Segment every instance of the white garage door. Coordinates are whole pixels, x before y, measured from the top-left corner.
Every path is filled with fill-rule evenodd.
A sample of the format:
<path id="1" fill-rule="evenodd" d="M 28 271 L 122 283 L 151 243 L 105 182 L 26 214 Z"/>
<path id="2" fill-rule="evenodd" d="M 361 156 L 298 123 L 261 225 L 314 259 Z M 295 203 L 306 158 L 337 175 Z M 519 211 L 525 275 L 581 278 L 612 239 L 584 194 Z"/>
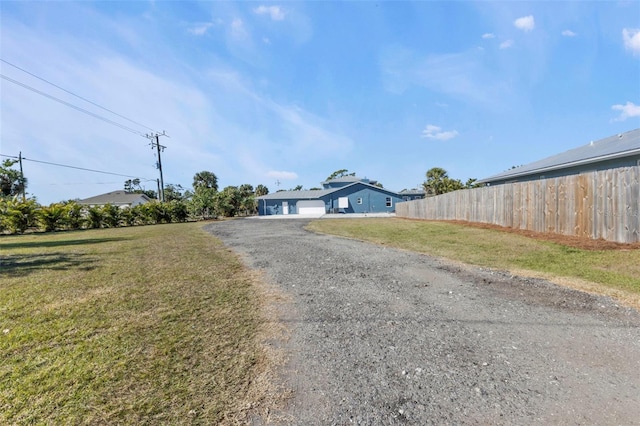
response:
<path id="1" fill-rule="evenodd" d="M 296 204 L 298 214 L 324 214 L 326 213 L 324 201 L 320 200 L 305 200 L 303 201 L 298 201 Z"/>

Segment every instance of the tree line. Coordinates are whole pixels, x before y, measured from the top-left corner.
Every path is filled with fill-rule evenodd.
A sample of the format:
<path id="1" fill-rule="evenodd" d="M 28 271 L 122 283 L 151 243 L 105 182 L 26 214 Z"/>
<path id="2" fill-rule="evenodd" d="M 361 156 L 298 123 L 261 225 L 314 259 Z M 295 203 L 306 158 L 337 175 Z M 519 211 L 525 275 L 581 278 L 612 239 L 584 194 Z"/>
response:
<path id="1" fill-rule="evenodd" d="M 189 220 L 203 220 L 221 217 L 245 216 L 258 213 L 256 197 L 269 194 L 269 189 L 263 185 L 253 186 L 249 184 L 243 184 L 239 186 L 228 186 L 219 191 L 217 175 L 209 171 L 201 171 L 194 175 L 191 189 L 184 190 L 180 185 L 167 184 L 164 189 L 165 203 L 155 201 L 129 208 L 120 208 L 109 204 L 102 206 L 84 206 L 73 200 L 56 203 L 46 206 L 39 205 L 34 198 L 22 198 L 28 181 L 13 167 L 18 160 L 5 160 L 0 165 L 0 233 L 23 233 L 28 229 L 48 231 L 144 225 L 162 223 L 183 222 Z M 434 196 L 461 189 L 477 187 L 476 179 L 469 179 L 464 183 L 458 179 L 451 178 L 445 168 L 435 167 L 427 171 L 423 187 L 427 195 Z M 157 198 L 157 192 L 141 188 L 139 179 L 131 179 L 124 182 L 124 192 L 144 194 L 153 199 Z M 326 180 L 356 175 L 345 169 L 340 169 L 331 174 Z M 293 190 L 302 190 L 300 185 Z"/>
<path id="2" fill-rule="evenodd" d="M 194 174 L 192 189 L 185 190 L 179 185 L 165 185 L 165 202 L 153 201 L 132 207 L 122 208 L 109 204 L 98 206 L 88 206 L 79 204 L 77 200 L 64 201 L 46 206 L 41 205 L 33 198 L 22 198 L 20 195 L 28 182 L 11 168 L 16 163 L 9 160 L 3 162 L 0 166 L 0 233 L 23 233 L 27 230 L 42 231 L 50 231 L 146 225 L 164 223 L 184 222 L 190 220 L 201 220 L 221 217 L 245 216 L 257 213 L 257 204 L 256 197 L 270 193 L 265 185 L 253 186 L 249 184 L 237 186 L 228 186 L 219 191 L 217 177 L 213 172 L 205 171 Z M 156 192 L 142 189 L 138 179 L 124 181 L 124 192 L 145 194 L 152 199 L 157 197 Z"/>

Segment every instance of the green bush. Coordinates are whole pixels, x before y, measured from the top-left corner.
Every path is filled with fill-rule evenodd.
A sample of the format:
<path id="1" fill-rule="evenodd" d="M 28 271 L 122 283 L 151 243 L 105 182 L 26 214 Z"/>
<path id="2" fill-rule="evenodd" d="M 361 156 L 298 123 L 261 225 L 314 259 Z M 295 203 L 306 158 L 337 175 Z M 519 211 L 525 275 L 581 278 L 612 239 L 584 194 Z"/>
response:
<path id="1" fill-rule="evenodd" d="M 173 200 L 166 204 L 167 206 L 171 222 L 186 222 L 189 215 L 188 209 L 186 203 L 182 201 L 178 200 Z"/>
<path id="2" fill-rule="evenodd" d="M 40 206 L 33 198 L 23 202 L 17 197 L 12 198 L 0 197 L 0 233 L 23 233 L 30 228 L 36 231 L 78 230 L 85 227 L 91 229 L 166 223 L 186 222 L 194 211 L 190 202 L 178 200 L 162 203 L 155 201 L 130 208 L 121 209 L 113 205 L 96 206 L 88 207 L 81 205 L 74 201 L 55 203 L 48 206 Z"/>
<path id="3" fill-rule="evenodd" d="M 103 227 L 104 219 L 104 213 L 102 207 L 98 206 L 91 206 L 87 211 L 87 223 L 89 228 L 95 229 Z"/>
<path id="4" fill-rule="evenodd" d="M 64 204 L 65 211 L 64 220 L 65 226 L 67 229 L 76 230 L 82 228 L 85 222 L 85 210 L 83 206 L 74 201 L 69 201 Z"/>
<path id="5" fill-rule="evenodd" d="M 65 223 L 66 209 L 64 205 L 58 203 L 54 203 L 47 207 L 41 206 L 37 210 L 37 214 L 40 225 L 42 226 L 45 232 L 55 231 L 64 227 Z"/>
<path id="6" fill-rule="evenodd" d="M 121 212 L 121 208 L 111 204 L 107 204 L 102 207 L 103 219 L 103 226 L 110 228 L 118 227 L 120 224 Z"/>
<path id="7" fill-rule="evenodd" d="M 2 228 L 8 230 L 12 233 L 23 233 L 29 228 L 37 226 L 37 216 L 38 205 L 34 199 L 29 199 L 25 201 L 21 201 L 16 198 L 12 199 L 4 199 L 3 203 L 2 212 L 3 213 L 0 219 L 2 223 Z"/>

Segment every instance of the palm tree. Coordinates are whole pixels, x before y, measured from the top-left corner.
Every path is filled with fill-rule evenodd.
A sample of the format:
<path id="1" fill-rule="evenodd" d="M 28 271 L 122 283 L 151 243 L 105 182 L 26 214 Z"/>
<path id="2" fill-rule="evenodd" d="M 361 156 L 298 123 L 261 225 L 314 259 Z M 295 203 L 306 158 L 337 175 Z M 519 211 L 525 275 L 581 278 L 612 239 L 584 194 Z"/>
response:
<path id="1" fill-rule="evenodd" d="M 216 175 L 212 172 L 206 171 L 202 171 L 195 174 L 193 180 L 193 188 L 195 192 L 200 188 L 213 188 L 216 192 L 218 189 L 218 179 Z"/>
<path id="2" fill-rule="evenodd" d="M 265 185 L 259 184 L 255 189 L 255 195 L 256 197 L 265 195 L 269 194 L 269 190 Z"/>

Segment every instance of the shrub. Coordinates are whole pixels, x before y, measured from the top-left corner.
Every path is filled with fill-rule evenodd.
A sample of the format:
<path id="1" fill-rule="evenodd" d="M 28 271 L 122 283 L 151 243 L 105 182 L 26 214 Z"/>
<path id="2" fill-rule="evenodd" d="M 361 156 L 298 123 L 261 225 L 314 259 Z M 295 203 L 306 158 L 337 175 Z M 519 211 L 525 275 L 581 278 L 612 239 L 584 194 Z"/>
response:
<path id="1" fill-rule="evenodd" d="M 167 207 L 169 214 L 171 222 L 186 222 L 189 214 L 187 206 L 185 202 L 177 200 L 173 200 L 167 203 Z"/>
<path id="2" fill-rule="evenodd" d="M 66 209 L 64 205 L 58 203 L 54 203 L 47 207 L 42 206 L 37 210 L 37 214 L 39 221 L 45 232 L 56 231 L 54 230 L 60 229 L 64 226 L 65 220 Z"/>
<path id="3" fill-rule="evenodd" d="M 84 207 L 74 201 L 69 201 L 64 205 L 65 211 L 64 220 L 65 226 L 69 229 L 74 230 L 81 229 L 85 221 L 84 212 Z"/>
<path id="4" fill-rule="evenodd" d="M 13 233 L 22 233 L 29 228 L 34 227 L 37 222 L 37 215 L 38 205 L 35 200 L 31 199 L 24 201 L 19 201 L 17 198 L 9 199 L 10 200 L 5 199 L 3 209 L 3 213 L 0 219 L 3 223 L 2 227 Z"/>
<path id="5" fill-rule="evenodd" d="M 98 206 L 91 206 L 87 211 L 87 217 L 88 227 L 94 229 L 101 228 L 103 225 L 104 217 L 104 213 L 102 207 Z"/>
<path id="6" fill-rule="evenodd" d="M 165 223 L 169 223 L 171 220 L 171 216 L 167 204 L 155 201 L 144 204 L 146 215 L 145 215 L 149 223 L 154 224 Z"/>
<path id="7" fill-rule="evenodd" d="M 120 224 L 121 208 L 111 204 L 107 204 L 102 207 L 103 219 L 103 226 L 110 228 L 118 227 Z"/>

